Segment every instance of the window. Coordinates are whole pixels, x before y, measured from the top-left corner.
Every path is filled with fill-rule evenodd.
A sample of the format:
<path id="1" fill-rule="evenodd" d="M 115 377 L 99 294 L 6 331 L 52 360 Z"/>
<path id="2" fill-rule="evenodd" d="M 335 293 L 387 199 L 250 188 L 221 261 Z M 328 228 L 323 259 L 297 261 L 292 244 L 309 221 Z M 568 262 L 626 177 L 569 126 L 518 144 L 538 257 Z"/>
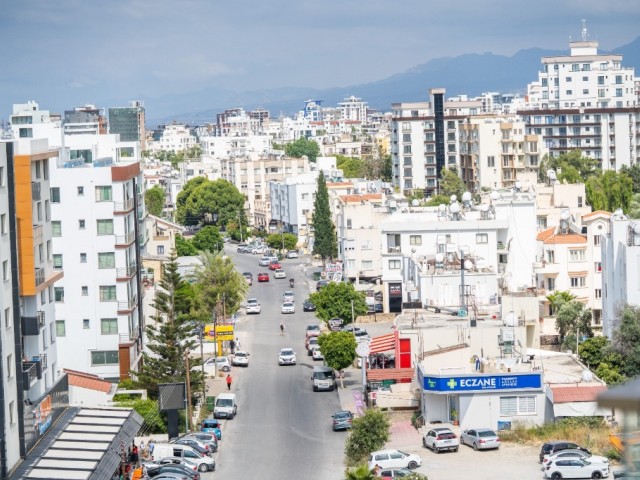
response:
<path id="1" fill-rule="evenodd" d="M 83 319 L 83 329 L 89 329 L 90 327 L 90 319 Z"/>
<path id="2" fill-rule="evenodd" d="M 53 268 L 56 269 L 62 269 L 63 267 L 63 258 L 62 254 L 54 254 L 53 257 Z"/>
<path id="3" fill-rule="evenodd" d="M 4 260 L 2 264 L 3 270 L 3 279 L 4 281 L 8 281 L 9 279 L 9 271 L 8 260 Z"/>
<path id="4" fill-rule="evenodd" d="M 42 207 L 41 202 L 37 202 L 36 207 L 37 220 L 40 221 L 42 221 Z"/>
<path id="5" fill-rule="evenodd" d="M 98 253 L 98 269 L 110 269 L 115 268 L 115 252 L 105 252 L 103 253 Z"/>
<path id="6" fill-rule="evenodd" d="M 4 167 L 2 166 L 0 166 L 0 187 L 5 187 L 4 171 Z"/>
<path id="7" fill-rule="evenodd" d="M 536 415 L 536 396 L 506 396 L 504 397 L 500 397 L 500 415 L 503 416 L 528 415 Z"/>
<path id="8" fill-rule="evenodd" d="M 100 301 L 103 302 L 116 301 L 116 286 L 114 285 L 112 286 L 100 286 Z"/>
<path id="9" fill-rule="evenodd" d="M 60 237 L 61 235 L 61 221 L 52 221 L 51 224 L 52 232 L 52 236 L 55 237 Z"/>
<path id="10" fill-rule="evenodd" d="M 362 260 L 361 263 L 361 269 L 364 270 L 372 270 L 373 268 L 373 261 L 371 260 Z"/>
<path id="11" fill-rule="evenodd" d="M 56 324 L 52 322 L 49 326 L 50 332 L 51 342 L 52 344 L 55 343 L 56 335 Z"/>
<path id="12" fill-rule="evenodd" d="M 411 135 L 410 133 L 407 133 L 403 134 L 403 142 L 411 142 Z"/>
<path id="13" fill-rule="evenodd" d="M 79 229 L 85 229 L 85 220 L 83 219 L 81 219 L 78 221 L 79 225 Z"/>
<path id="14" fill-rule="evenodd" d="M 159 255 L 163 255 L 165 251 L 164 246 L 162 245 L 158 245 L 157 248 L 157 254 Z"/>
<path id="15" fill-rule="evenodd" d="M 422 245 L 422 236 L 420 235 L 410 235 L 410 245 Z"/>
<path id="16" fill-rule="evenodd" d="M 50 201 L 49 200 L 45 200 L 45 219 L 48 223 L 50 221 L 51 215 Z"/>
<path id="17" fill-rule="evenodd" d="M 12 324 L 11 319 L 11 309 L 10 307 L 6 307 L 4 311 L 4 321 L 5 327 L 6 329 L 10 328 Z"/>
<path id="18" fill-rule="evenodd" d="M 594 268 L 595 272 L 601 272 L 602 270 L 602 262 L 595 262 L 594 264 Z"/>
<path id="19" fill-rule="evenodd" d="M 50 190 L 50 198 L 52 203 L 60 203 L 60 188 L 58 187 L 51 187 Z"/>
<path id="20" fill-rule="evenodd" d="M 84 296 L 88 296 L 88 286 L 81 286 L 81 295 Z"/>
<path id="21" fill-rule="evenodd" d="M 347 270 L 351 271 L 355 270 L 355 259 L 347 259 L 347 264 L 346 266 Z"/>
<path id="22" fill-rule="evenodd" d="M 348 218 L 347 220 L 346 218 L 346 228 L 348 229 L 352 229 L 352 219 Z"/>
<path id="23" fill-rule="evenodd" d="M 7 224 L 6 220 L 7 218 L 6 214 L 2 214 L 1 216 L 0 214 L 0 231 L 2 235 L 8 234 L 7 233 Z"/>
<path id="24" fill-rule="evenodd" d="M 56 320 L 55 324 L 56 330 L 56 336 L 59 337 L 65 337 L 66 335 L 66 329 L 65 320 Z"/>
<path id="25" fill-rule="evenodd" d="M 118 351 L 116 350 L 114 351 L 95 351 L 91 352 L 91 362 L 92 366 L 107 365 L 118 365 Z"/>
<path id="26" fill-rule="evenodd" d="M 581 276 L 579 277 L 570 277 L 570 287 L 573 288 L 578 288 L 585 287 L 586 285 L 586 277 Z"/>
<path id="27" fill-rule="evenodd" d="M 577 205 L 578 207 L 582 207 L 583 205 L 583 198 L 582 196 L 578 196 L 577 199 Z"/>
<path id="28" fill-rule="evenodd" d="M 55 302 L 54 301 L 54 289 L 52 285 L 49 285 L 48 287 L 48 291 L 49 303 Z"/>
<path id="29" fill-rule="evenodd" d="M 615 96 L 618 97 L 622 97 L 623 95 L 623 89 L 621 88 L 617 88 L 615 92 Z"/>
<path id="30" fill-rule="evenodd" d="M 6 359 L 6 363 L 7 379 L 10 380 L 13 378 L 13 354 L 9 354 Z"/>
<path id="31" fill-rule="evenodd" d="M 15 405 L 15 401 L 11 401 L 9 404 L 9 416 L 10 424 L 13 425 L 16 423 Z"/>
<path id="32" fill-rule="evenodd" d="M 602 297 L 602 289 L 595 289 L 595 298 L 597 299 L 601 299 Z"/>
<path id="33" fill-rule="evenodd" d="M 118 333 L 118 329 L 117 318 L 102 318 L 101 321 L 101 334 L 105 335 L 116 334 Z"/>
<path id="34" fill-rule="evenodd" d="M 95 198 L 96 202 L 112 201 L 112 186 L 95 186 Z"/>
<path id="35" fill-rule="evenodd" d="M 392 270 L 400 269 L 401 267 L 401 261 L 399 260 L 389 260 L 389 269 Z"/>
<path id="36" fill-rule="evenodd" d="M 113 220 L 111 219 L 105 219 L 101 220 L 97 220 L 97 235 L 112 235 L 114 231 L 113 228 Z"/>
<path id="37" fill-rule="evenodd" d="M 54 287 L 54 293 L 55 301 L 58 302 L 64 302 L 64 287 Z"/>
<path id="38" fill-rule="evenodd" d="M 41 177 L 41 168 L 40 161 L 36 161 L 35 164 L 35 177 L 36 179 L 40 179 Z"/>
<path id="39" fill-rule="evenodd" d="M 78 186 L 77 188 L 77 192 L 78 196 L 83 196 L 84 194 L 84 187 L 82 186 Z"/>
<path id="40" fill-rule="evenodd" d="M 585 260 L 585 256 L 586 252 L 583 248 L 579 250 L 569 250 L 569 261 L 572 262 L 580 262 Z"/>
<path id="41" fill-rule="evenodd" d="M 601 243 L 601 235 L 594 235 L 593 238 L 593 242 L 594 246 L 599 246 Z"/>
<path id="42" fill-rule="evenodd" d="M 484 244 L 488 243 L 488 234 L 484 233 L 480 233 L 476 234 L 476 243 L 479 244 Z"/>
<path id="43" fill-rule="evenodd" d="M 86 263 L 87 261 L 87 257 L 86 253 L 80 253 L 80 263 Z"/>
<path id="44" fill-rule="evenodd" d="M 552 291 L 556 290 L 555 289 L 555 279 L 553 278 L 547 278 L 547 290 Z"/>

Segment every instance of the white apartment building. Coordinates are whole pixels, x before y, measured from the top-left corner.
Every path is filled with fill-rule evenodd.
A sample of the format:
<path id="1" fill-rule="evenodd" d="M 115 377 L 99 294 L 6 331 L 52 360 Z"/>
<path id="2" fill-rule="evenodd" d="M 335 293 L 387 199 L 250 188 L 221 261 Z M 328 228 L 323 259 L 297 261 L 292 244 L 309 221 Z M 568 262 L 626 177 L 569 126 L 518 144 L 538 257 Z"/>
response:
<path id="1" fill-rule="evenodd" d="M 202 154 L 203 162 L 205 158 L 217 160 L 228 158 L 241 157 L 249 155 L 257 155 L 268 154 L 271 150 L 271 144 L 272 138 L 268 135 L 263 134 L 259 135 L 251 134 L 231 136 L 233 135 L 219 136 L 205 136 L 200 139 L 200 145 L 202 149 Z"/>
<path id="2" fill-rule="evenodd" d="M 350 120 L 364 123 L 367 119 L 367 114 L 368 106 L 367 102 L 362 101 L 362 99 L 354 96 L 351 96 L 338 103 L 338 108 L 340 119 L 345 120 Z"/>
<path id="3" fill-rule="evenodd" d="M 192 132 L 189 126 L 182 124 L 169 124 L 160 126 L 160 130 L 154 133 L 153 141 L 148 143 L 148 150 L 155 153 L 162 151 L 176 153 L 186 151 L 198 145 L 198 139 Z"/>
<path id="4" fill-rule="evenodd" d="M 380 223 L 382 238 L 382 279 L 385 295 L 384 311 L 399 312 L 403 302 L 419 302 L 425 306 L 458 312 L 460 308 L 469 312 L 487 305 L 495 305 L 500 293 L 525 291 L 535 287 L 532 268 L 535 257 L 535 200 L 532 192 L 494 191 L 490 200 L 485 198 L 485 203 L 476 206 L 466 202 L 431 208 L 410 207 L 398 210 Z M 464 257 L 464 295 L 461 295 L 462 276 L 461 267 Z"/>
<path id="5" fill-rule="evenodd" d="M 299 247 L 309 248 L 310 218 L 313 211 L 314 201 L 317 188 L 317 171 L 313 171 L 303 175 L 299 175 L 285 178 L 281 181 L 268 181 L 269 188 L 270 210 L 269 233 L 283 231 L 298 235 Z"/>
<path id="6" fill-rule="evenodd" d="M 542 135 L 551 155 L 555 156 L 579 148 L 585 156 L 596 159 L 601 163 L 603 169 L 619 170 L 623 165 L 634 165 L 640 158 L 640 113 L 636 85 L 637 79 L 633 68 L 622 66 L 622 54 L 598 54 L 598 42 L 589 40 L 587 29 L 583 27 L 581 40 L 570 42 L 570 54 L 542 58 L 543 70 L 538 73 L 538 79 L 528 86 L 528 105 L 518 112 L 524 119 L 527 126 L 527 134 Z"/>
<path id="7" fill-rule="evenodd" d="M 640 221 L 629 219 L 618 209 L 610 218 L 609 233 L 601 237 L 602 245 L 602 260 L 604 276 L 603 281 L 603 333 L 610 338 L 619 324 L 618 310 L 626 304 L 637 306 L 640 302 Z"/>
<path id="8" fill-rule="evenodd" d="M 148 237 L 145 226 L 144 187 L 136 143 L 118 141 L 118 135 L 78 135 L 65 139 L 62 158 L 52 164 L 52 221 L 54 240 L 54 268 L 65 269 L 68 275 L 56 286 L 56 313 L 59 337 L 61 364 L 65 367 L 114 380 L 128 378 L 129 372 L 137 370 L 141 361 L 143 321 L 139 269 Z"/>

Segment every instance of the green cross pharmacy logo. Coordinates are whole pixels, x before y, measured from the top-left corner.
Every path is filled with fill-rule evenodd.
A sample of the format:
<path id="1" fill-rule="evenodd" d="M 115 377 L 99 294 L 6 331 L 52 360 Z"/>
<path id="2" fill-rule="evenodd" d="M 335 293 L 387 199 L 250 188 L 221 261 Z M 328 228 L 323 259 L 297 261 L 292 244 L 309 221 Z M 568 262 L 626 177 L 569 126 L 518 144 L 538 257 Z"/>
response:
<path id="1" fill-rule="evenodd" d="M 458 384 L 455 380 L 456 379 L 451 378 L 446 384 L 450 389 L 454 389 Z"/>
<path id="2" fill-rule="evenodd" d="M 435 381 L 431 379 L 427 379 L 428 383 L 428 387 L 430 388 L 434 388 L 436 387 L 436 383 Z"/>

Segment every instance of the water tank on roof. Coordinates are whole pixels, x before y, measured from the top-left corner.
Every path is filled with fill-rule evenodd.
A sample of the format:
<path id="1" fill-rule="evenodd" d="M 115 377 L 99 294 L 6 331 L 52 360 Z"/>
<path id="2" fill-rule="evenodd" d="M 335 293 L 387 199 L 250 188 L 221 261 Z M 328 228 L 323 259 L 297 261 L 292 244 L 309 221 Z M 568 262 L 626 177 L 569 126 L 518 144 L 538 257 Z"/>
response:
<path id="1" fill-rule="evenodd" d="M 583 381 L 588 382 L 592 381 L 593 379 L 593 374 L 590 370 L 586 369 L 584 371 L 583 369 L 581 376 Z"/>
<path id="2" fill-rule="evenodd" d="M 413 199 L 412 202 L 411 201 L 413 207 L 415 207 L 419 206 L 419 200 L 415 199 Z"/>
<path id="3" fill-rule="evenodd" d="M 450 196 L 450 200 L 452 203 L 457 201 L 457 196 L 454 194 Z"/>

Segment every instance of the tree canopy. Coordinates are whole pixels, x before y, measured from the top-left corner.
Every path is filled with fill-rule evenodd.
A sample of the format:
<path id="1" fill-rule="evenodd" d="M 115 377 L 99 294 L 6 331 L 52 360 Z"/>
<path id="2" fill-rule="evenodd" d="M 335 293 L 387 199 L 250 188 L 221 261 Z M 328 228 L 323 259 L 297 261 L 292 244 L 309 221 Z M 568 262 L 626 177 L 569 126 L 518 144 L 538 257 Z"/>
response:
<path id="1" fill-rule="evenodd" d="M 369 179 L 380 179 L 385 182 L 391 182 L 392 176 L 392 166 L 391 155 L 386 152 L 379 144 L 375 144 L 372 149 L 371 157 L 364 162 L 363 176 Z"/>
<path id="2" fill-rule="evenodd" d="M 352 316 L 351 302 L 353 301 L 353 308 L 355 319 L 360 315 L 366 314 L 368 310 L 365 298 L 365 293 L 356 291 L 352 283 L 345 282 L 329 282 L 326 286 L 319 291 L 311 294 L 310 297 L 311 302 L 316 306 L 316 316 L 322 320 L 327 321 L 332 318 L 341 318 L 346 323 L 350 323 Z"/>
<path id="3" fill-rule="evenodd" d="M 291 143 L 285 145 L 285 154 L 290 157 L 299 158 L 303 156 L 307 156 L 310 162 L 315 162 L 320 153 L 320 149 L 318 144 L 316 141 L 305 138 L 299 138 L 299 139 Z"/>
<path id="4" fill-rule="evenodd" d="M 146 210 L 149 214 L 157 216 L 161 216 L 164 208 L 165 202 L 165 192 L 164 188 L 156 184 L 155 186 L 145 191 L 144 197 Z"/>
<path id="5" fill-rule="evenodd" d="M 620 168 L 620 172 L 628 175 L 632 180 L 632 186 L 634 194 L 640 194 L 640 165 L 635 164 L 630 167 L 624 165 Z"/>
<path id="6" fill-rule="evenodd" d="M 175 240 L 176 250 L 176 254 L 178 257 L 187 256 L 195 256 L 198 254 L 198 250 L 196 248 L 189 239 L 186 239 L 179 234 L 177 234 Z"/>
<path id="7" fill-rule="evenodd" d="M 248 286 L 245 279 L 236 269 L 230 257 L 226 256 L 221 252 L 215 254 L 208 252 L 203 252 L 199 255 L 203 265 L 197 269 L 195 274 L 196 282 L 195 290 L 199 308 L 205 317 L 210 316 L 220 301 L 226 313 L 231 314 L 237 311 L 248 290 Z"/>
<path id="8" fill-rule="evenodd" d="M 585 185 L 587 201 L 593 210 L 603 210 L 612 212 L 619 208 L 626 212 L 629 210 L 631 204 L 633 192 L 633 181 L 631 177 L 625 173 L 609 170 L 601 174 L 592 176 L 588 178 Z"/>
<path id="9" fill-rule="evenodd" d="M 284 233 L 274 233 L 267 236 L 265 241 L 268 246 L 272 249 L 278 250 L 283 249 L 283 242 L 284 244 L 284 250 L 292 250 L 296 249 L 298 241 L 298 237 L 294 234 L 286 232 Z"/>
<path id="10" fill-rule="evenodd" d="M 366 165 L 365 161 L 360 158 L 350 157 L 345 156 L 341 155 L 336 155 L 337 162 L 336 163 L 337 168 L 342 169 L 345 178 L 361 178 L 365 176 Z"/>
<path id="11" fill-rule="evenodd" d="M 439 193 L 448 197 L 452 195 L 456 195 L 459 201 L 466 188 L 464 182 L 460 178 L 456 172 L 449 169 L 442 169 L 439 189 Z M 447 200 L 447 205 L 449 202 Z"/>
<path id="12" fill-rule="evenodd" d="M 580 336 L 593 337 L 593 332 L 591 327 L 592 313 L 590 309 L 585 308 L 584 304 L 576 300 L 572 300 L 567 302 L 562 303 L 556 314 L 556 327 L 560 336 L 561 342 L 564 348 L 568 348 L 575 349 L 576 341 L 576 333 Z"/>
<path id="13" fill-rule="evenodd" d="M 362 417 L 353 419 L 352 429 L 345 444 L 345 454 L 347 459 L 347 463 L 351 465 L 358 464 L 367 460 L 370 453 L 382 449 L 389 440 L 390 436 L 390 423 L 385 413 L 375 409 L 367 409 Z"/>
<path id="14" fill-rule="evenodd" d="M 337 248 L 337 240 L 335 226 L 332 220 L 328 192 L 324 175 L 321 171 L 318 176 L 316 196 L 314 202 L 314 209 L 312 217 L 314 232 L 313 254 L 320 255 L 324 263 L 327 258 L 332 259 L 336 257 L 338 253 Z"/>
<path id="15" fill-rule="evenodd" d="M 576 149 L 567 153 L 552 157 L 548 156 L 541 162 L 540 170 L 541 175 L 546 175 L 547 170 L 551 169 L 556 171 L 557 179 L 562 182 L 564 179 L 569 183 L 584 183 L 590 176 L 598 174 L 601 170 L 597 160 L 587 157 L 583 157 L 581 150 Z"/>
<path id="16" fill-rule="evenodd" d="M 196 233 L 191 241 L 194 248 L 199 251 L 217 252 L 223 250 L 223 242 L 222 237 L 217 227 L 211 225 L 207 225 L 201 229 Z"/>
<path id="17" fill-rule="evenodd" d="M 321 334 L 318 338 L 318 343 L 326 365 L 336 370 L 340 371 L 350 366 L 356 358 L 356 354 L 355 350 L 357 345 L 354 335 L 349 332 L 340 331 L 338 332 L 331 332 L 327 334 Z M 344 387 L 342 375 L 341 378 L 341 386 Z"/>
<path id="18" fill-rule="evenodd" d="M 640 375 L 640 307 L 626 305 L 619 311 L 619 319 L 617 327 L 614 331 L 612 338 L 612 349 L 625 359 L 620 372 L 629 377 Z"/>
<path id="19" fill-rule="evenodd" d="M 178 195 L 176 203 L 176 220 L 183 225 L 210 224 L 224 228 L 231 223 L 237 224 L 241 221 L 243 226 L 247 224 L 244 209 L 245 198 L 234 185 L 223 179 L 212 181 L 198 177 L 188 182 Z"/>

